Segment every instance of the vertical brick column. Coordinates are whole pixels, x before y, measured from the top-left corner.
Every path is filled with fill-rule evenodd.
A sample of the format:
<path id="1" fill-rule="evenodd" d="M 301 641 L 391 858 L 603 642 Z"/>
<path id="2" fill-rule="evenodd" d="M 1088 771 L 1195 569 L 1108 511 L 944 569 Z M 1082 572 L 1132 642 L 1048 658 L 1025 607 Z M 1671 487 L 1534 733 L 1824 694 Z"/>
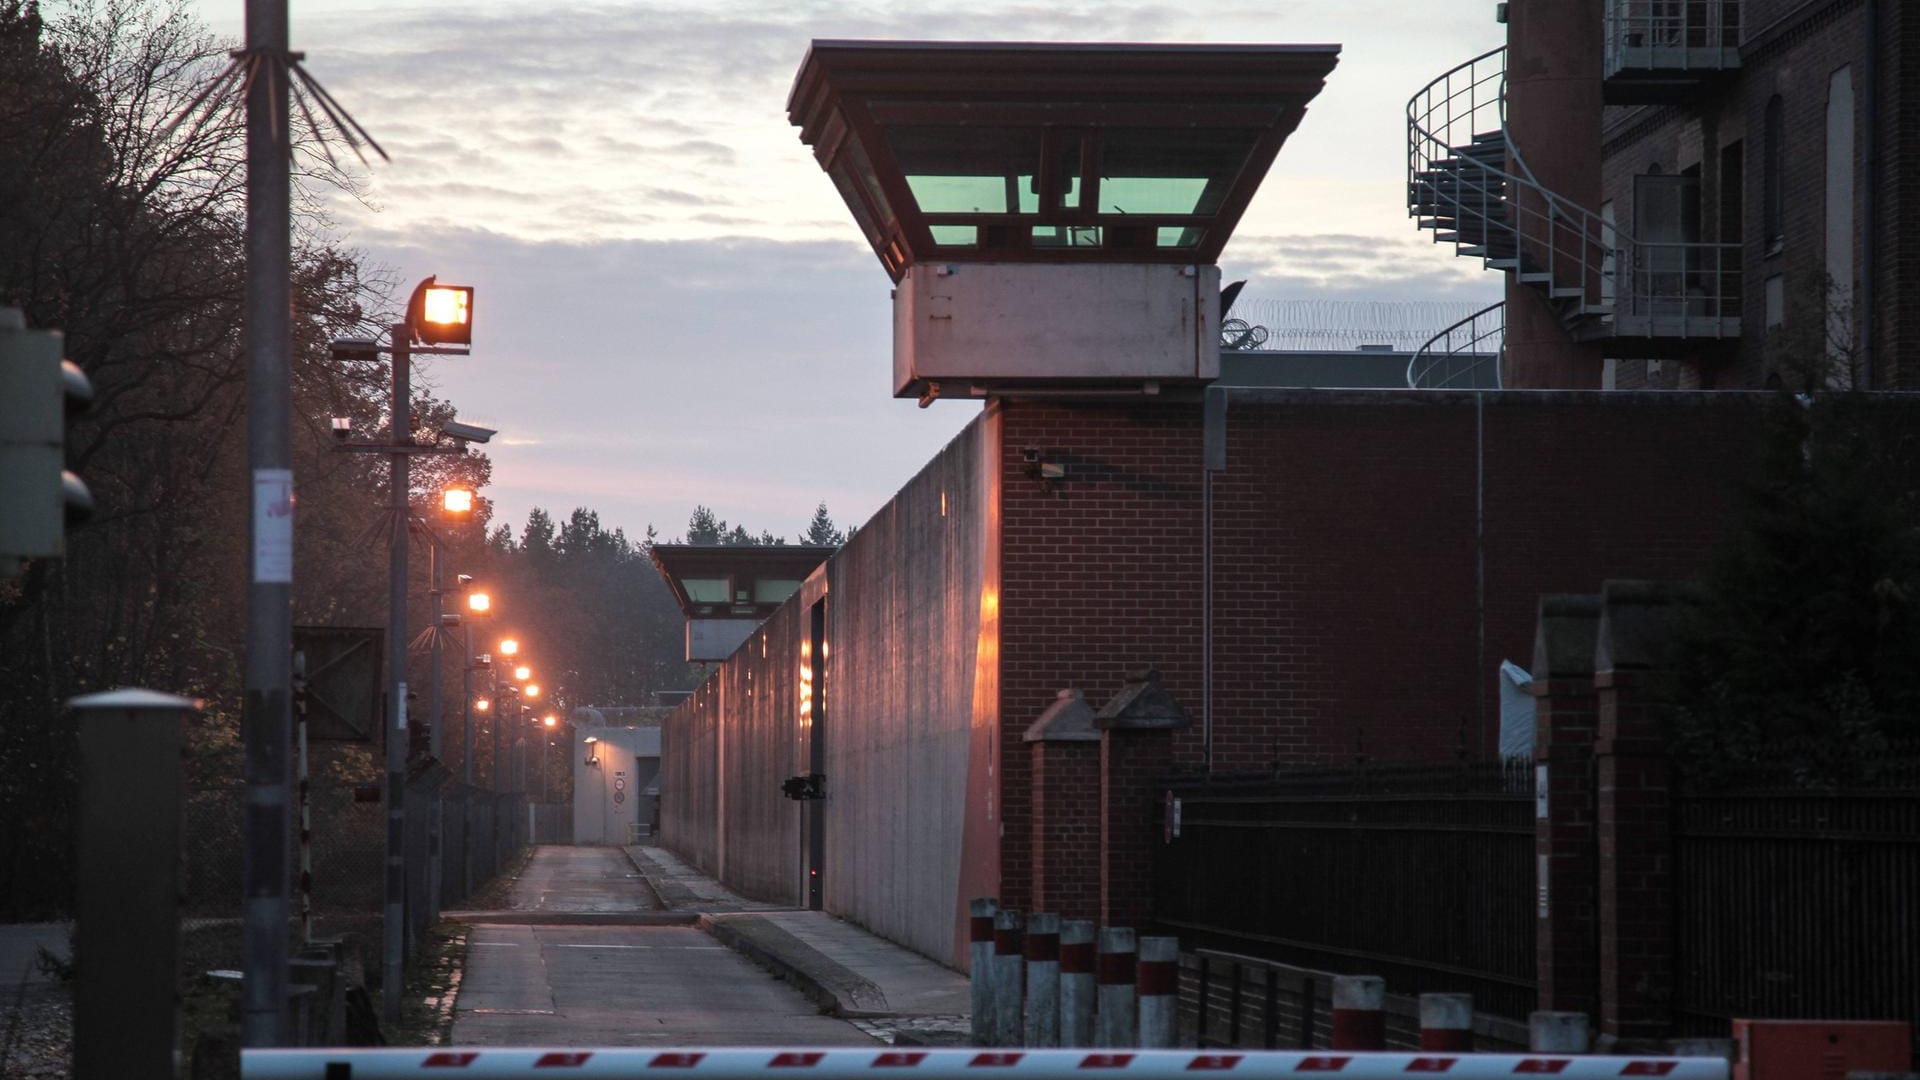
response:
<path id="1" fill-rule="evenodd" d="M 1671 857 L 1669 771 L 1653 682 L 1664 665 L 1672 603 L 1671 589 L 1649 582 L 1615 582 L 1605 584 L 1595 657 L 1598 722 L 1596 746 L 1598 813 L 1600 1031 L 1615 1040 L 1655 1039 L 1667 1033 L 1672 992 Z"/>
<path id="2" fill-rule="evenodd" d="M 1097 918 L 1100 914 L 1100 850 L 1101 734 L 1093 728 L 1095 712 L 1078 689 L 1061 690 L 1056 700 L 1025 733 L 1031 767 L 1029 791 L 1032 899 L 1034 907 L 1067 918 Z"/>
<path id="3" fill-rule="evenodd" d="M 1601 605 L 1598 595 L 1558 595 L 1541 597 L 1533 661 L 1534 680 L 1529 689 L 1535 698 L 1536 852 L 1538 1009 L 1593 1014 L 1598 1003 L 1595 794 L 1593 752 L 1598 720 L 1594 681 L 1594 659 Z"/>
<path id="4" fill-rule="evenodd" d="M 1100 921 L 1107 926 L 1143 926 L 1150 918 L 1154 847 L 1162 841 L 1154 820 L 1160 782 L 1173 761 L 1173 733 L 1191 723 L 1186 713 L 1160 683 L 1159 671 L 1148 671 L 1132 677 L 1097 714 L 1092 725 L 1100 731 Z"/>

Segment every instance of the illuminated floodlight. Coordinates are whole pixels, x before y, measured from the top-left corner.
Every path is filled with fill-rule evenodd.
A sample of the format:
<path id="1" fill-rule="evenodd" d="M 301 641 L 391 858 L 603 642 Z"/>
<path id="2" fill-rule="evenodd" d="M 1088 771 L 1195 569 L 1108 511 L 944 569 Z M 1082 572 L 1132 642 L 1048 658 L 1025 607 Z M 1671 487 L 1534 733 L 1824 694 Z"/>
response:
<path id="1" fill-rule="evenodd" d="M 473 490 L 462 488 L 448 488 L 443 494 L 443 509 L 450 514 L 467 514 L 473 510 L 474 494 Z"/>

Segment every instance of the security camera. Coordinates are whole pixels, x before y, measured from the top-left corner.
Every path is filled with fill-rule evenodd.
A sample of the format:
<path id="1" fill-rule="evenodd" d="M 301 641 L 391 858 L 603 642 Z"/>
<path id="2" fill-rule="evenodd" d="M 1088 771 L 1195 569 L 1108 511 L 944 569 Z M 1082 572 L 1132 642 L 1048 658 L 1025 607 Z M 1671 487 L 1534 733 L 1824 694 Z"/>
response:
<path id="1" fill-rule="evenodd" d="M 1042 449 L 1035 447 L 1028 447 L 1023 449 L 1023 458 L 1026 463 L 1030 465 L 1039 464 L 1042 454 Z"/>
<path id="2" fill-rule="evenodd" d="M 352 431 L 352 417 L 331 417 L 331 424 L 332 434 L 336 440 L 344 441 L 351 437 Z"/>
<path id="3" fill-rule="evenodd" d="M 378 361 L 379 345 L 376 340 L 369 338 L 339 338 L 330 342 L 330 352 L 335 359 L 346 361 Z"/>
<path id="4" fill-rule="evenodd" d="M 464 423 L 455 420 L 446 422 L 441 429 L 441 435 L 461 440 L 486 444 L 496 434 L 497 430 Z"/>

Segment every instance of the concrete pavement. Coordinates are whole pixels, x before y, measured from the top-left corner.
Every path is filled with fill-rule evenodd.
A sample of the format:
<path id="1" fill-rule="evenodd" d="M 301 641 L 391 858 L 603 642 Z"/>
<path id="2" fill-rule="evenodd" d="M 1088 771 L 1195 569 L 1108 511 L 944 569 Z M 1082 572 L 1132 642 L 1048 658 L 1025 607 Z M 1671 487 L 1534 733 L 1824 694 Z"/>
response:
<path id="1" fill-rule="evenodd" d="M 970 991 L 966 976 L 825 912 L 786 908 L 738 897 L 662 847 L 643 845 L 624 850 L 669 910 L 700 912 L 700 925 L 720 941 L 792 983 L 822 1008 L 847 1018 L 884 1041 L 960 1045 L 969 1033 Z"/>

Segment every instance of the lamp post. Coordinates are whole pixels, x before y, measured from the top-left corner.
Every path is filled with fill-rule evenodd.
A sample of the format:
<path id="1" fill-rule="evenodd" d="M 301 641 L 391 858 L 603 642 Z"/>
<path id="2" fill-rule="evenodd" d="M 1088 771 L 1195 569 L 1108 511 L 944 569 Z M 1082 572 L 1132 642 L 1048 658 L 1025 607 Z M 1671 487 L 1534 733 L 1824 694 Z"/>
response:
<path id="1" fill-rule="evenodd" d="M 361 339 L 335 341 L 332 352 L 341 359 L 376 360 L 383 350 L 391 356 L 390 414 L 387 443 L 350 442 L 351 423 L 333 425 L 342 450 L 381 453 L 389 455 L 390 531 L 388 658 L 389 677 L 385 752 L 388 829 L 383 902 L 383 1019 L 399 1023 L 405 947 L 405 788 L 408 745 L 406 698 L 408 553 L 410 525 L 410 457 L 419 453 L 464 453 L 468 440 L 484 442 L 495 432 L 457 423 L 439 434 L 453 438 L 452 446 L 414 442 L 410 374 L 412 353 L 466 355 L 470 350 L 473 288 L 439 285 L 431 275 L 415 287 L 402 320 L 389 326 L 388 345 Z"/>
<path id="2" fill-rule="evenodd" d="M 466 798 L 471 798 L 474 783 L 473 694 L 473 673 L 478 662 L 473 651 L 473 625 L 475 620 L 491 615 L 491 599 L 489 593 L 469 588 L 466 594 L 466 613 L 462 663 L 462 726 L 463 734 L 462 779 L 467 791 Z M 472 832 L 470 825 L 462 829 L 463 896 L 470 896 L 474 888 Z M 472 577 L 460 575 L 457 583 L 465 589 L 471 585 Z M 486 657 L 484 666 L 490 666 L 490 657 Z"/>

